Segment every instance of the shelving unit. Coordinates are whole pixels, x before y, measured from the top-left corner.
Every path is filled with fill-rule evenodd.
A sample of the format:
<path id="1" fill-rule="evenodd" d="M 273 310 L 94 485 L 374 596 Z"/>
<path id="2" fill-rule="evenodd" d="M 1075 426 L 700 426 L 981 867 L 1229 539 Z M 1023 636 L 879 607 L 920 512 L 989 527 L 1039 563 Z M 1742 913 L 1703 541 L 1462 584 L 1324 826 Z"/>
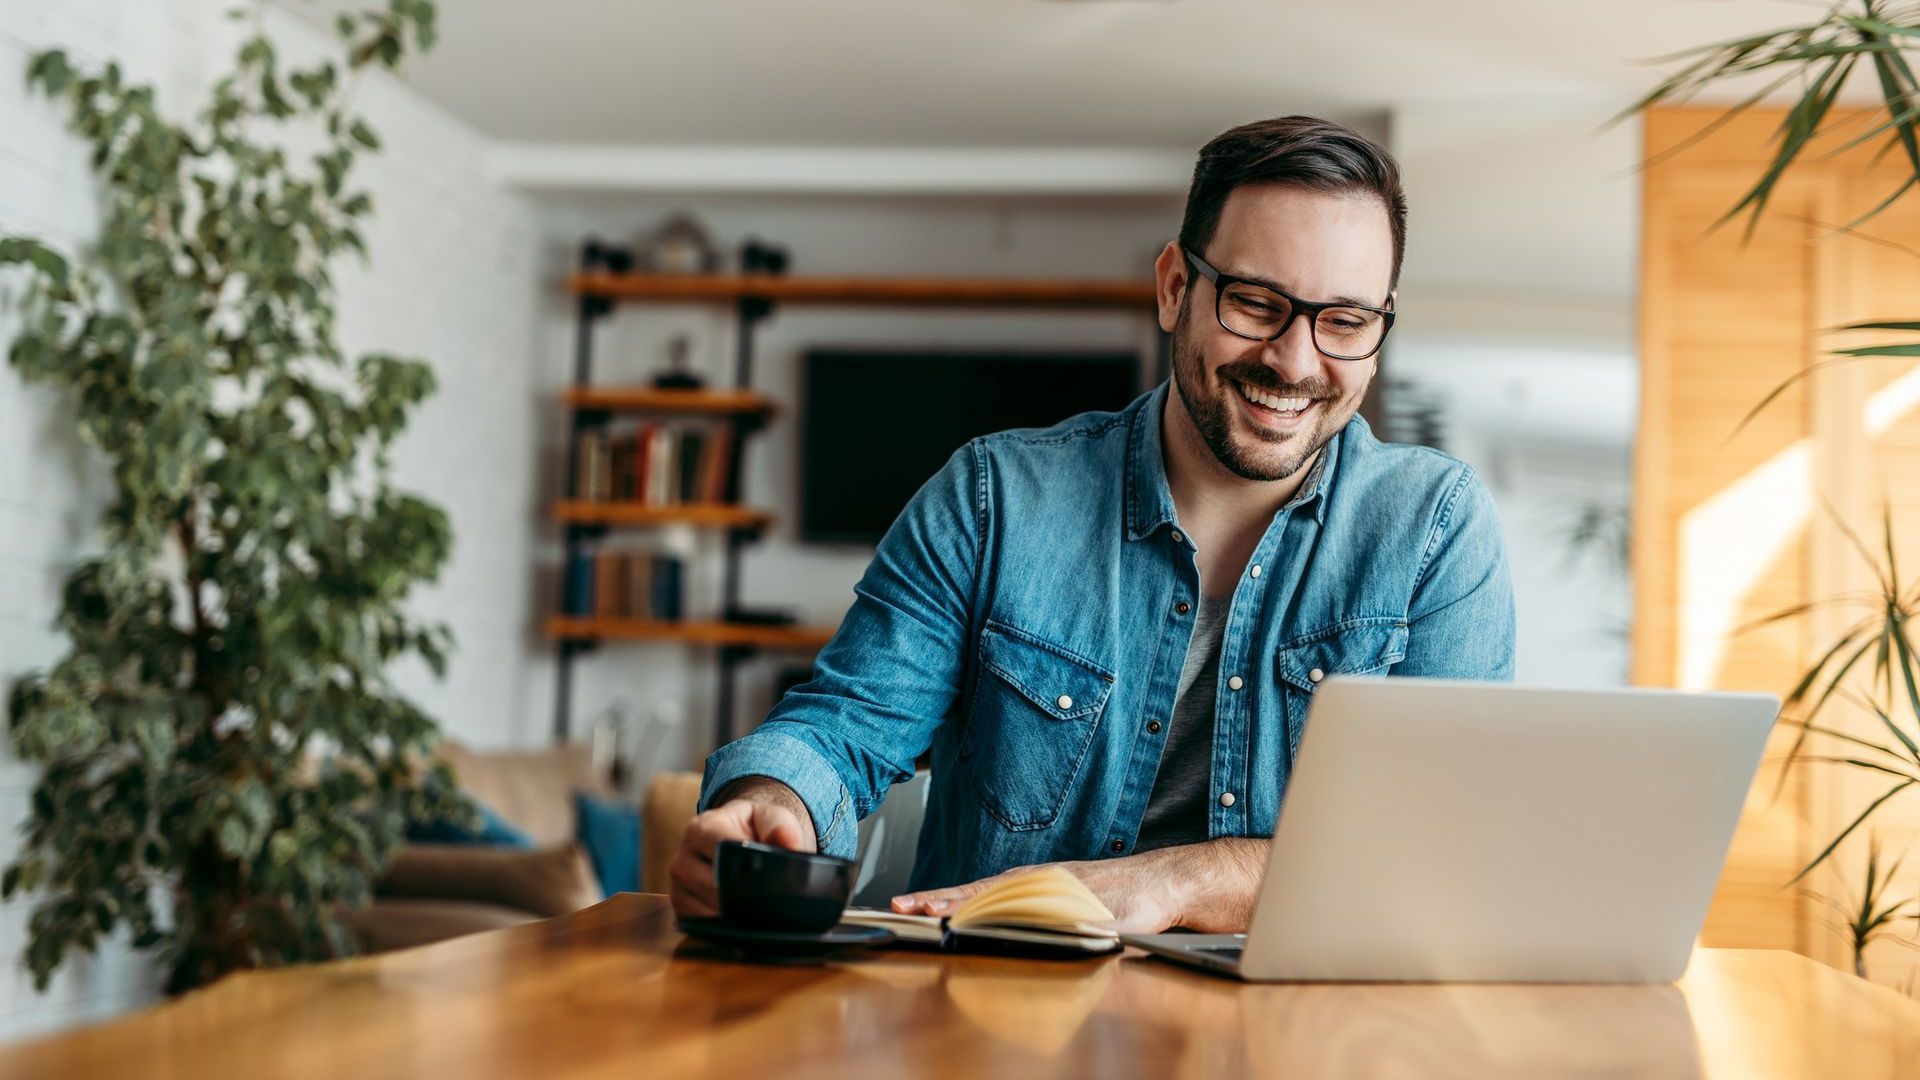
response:
<path id="1" fill-rule="evenodd" d="M 831 639 L 835 628 L 744 624 L 709 620 L 655 620 L 556 616 L 549 621 L 549 635 L 559 640 L 675 641 L 710 646 L 806 650 L 817 650 Z"/>
<path id="2" fill-rule="evenodd" d="M 617 526 L 643 526 L 684 524 L 696 527 L 760 531 L 771 523 L 772 515 L 767 512 L 732 504 L 710 503 L 655 505 L 625 502 L 565 501 L 554 504 L 554 518 L 562 524 Z"/>
<path id="3" fill-rule="evenodd" d="M 563 399 L 570 415 L 566 497 L 552 508 L 555 521 L 563 528 L 567 565 L 583 545 L 611 528 L 679 524 L 722 531 L 726 541 L 721 615 L 739 610 L 740 557 L 743 546 L 771 526 L 773 514 L 739 505 L 744 441 L 777 413 L 776 403 L 753 390 L 753 331 L 779 304 L 1153 311 L 1154 289 L 1150 281 L 1057 281 L 613 273 L 598 264 L 588 244 L 581 270 L 566 282 L 578 310 L 574 378 Z M 722 502 L 671 506 L 581 501 L 574 490 L 580 433 L 622 414 L 652 414 L 727 419 L 732 439 Z M 622 302 L 729 304 L 735 309 L 738 327 L 733 386 L 728 389 L 670 390 L 647 387 L 600 387 L 593 385 L 593 326 Z M 603 641 L 678 643 L 716 649 L 720 668 L 714 744 L 731 740 L 737 665 L 761 651 L 815 652 L 832 638 L 834 627 L 775 625 L 721 619 L 672 621 L 555 615 L 546 628 L 557 649 L 555 736 L 563 740 L 570 731 L 573 662 Z"/>

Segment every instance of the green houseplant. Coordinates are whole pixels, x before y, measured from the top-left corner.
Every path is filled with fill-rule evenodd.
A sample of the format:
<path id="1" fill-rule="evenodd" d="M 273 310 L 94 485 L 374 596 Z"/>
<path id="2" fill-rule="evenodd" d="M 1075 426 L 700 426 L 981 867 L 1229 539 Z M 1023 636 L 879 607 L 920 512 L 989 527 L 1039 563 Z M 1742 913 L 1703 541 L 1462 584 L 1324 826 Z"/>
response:
<path id="1" fill-rule="evenodd" d="M 1838 0 L 1810 23 L 1713 44 L 1668 59 L 1687 62 L 1621 115 L 1628 116 L 1662 103 L 1685 101 L 1714 85 L 1759 83 L 1758 88 L 1727 109 L 1676 153 L 1795 82 L 1800 89 L 1775 133 L 1771 160 L 1745 196 L 1720 219 L 1721 226 L 1746 213 L 1749 238 L 1782 176 L 1831 128 L 1823 128 L 1851 75 L 1870 71 L 1881 105 L 1831 153 L 1878 142 L 1877 154 L 1906 162 L 1905 178 L 1857 220 L 1834 226 L 1834 235 L 1851 233 L 1920 185 L 1920 83 L 1909 55 L 1920 50 L 1920 7 L 1877 0 Z M 1831 597 L 1779 612 L 1755 625 L 1802 617 L 1815 609 L 1854 610 L 1858 617 L 1802 672 L 1785 698 L 1780 722 L 1798 729 L 1788 761 L 1837 765 L 1862 772 L 1887 785 L 1792 879 L 1800 883 L 1888 804 L 1920 787 L 1920 645 L 1912 628 L 1920 614 L 1920 582 L 1901 576 L 1889 508 L 1877 552 L 1833 513 L 1834 523 L 1873 572 L 1877 586 L 1869 592 Z M 1877 839 L 1870 842 L 1861 892 L 1839 901 L 1812 894 L 1844 919 L 1857 973 L 1865 974 L 1865 948 L 1914 916 L 1920 897 L 1889 895 L 1901 858 L 1884 864 Z M 1920 342 L 1840 347 L 1826 360 L 1800 371 L 1761 398 L 1740 426 L 1771 404 L 1789 387 L 1824 367 L 1879 358 L 1920 357 Z M 1822 718 L 1837 701 L 1871 719 L 1871 737 L 1848 731 Z M 1920 320 L 1902 318 L 1849 324 L 1838 331 L 1920 332 Z"/>
<path id="2" fill-rule="evenodd" d="M 342 58 L 283 70 L 258 8 L 234 13 L 251 24 L 234 64 L 190 122 L 163 117 L 152 86 L 130 84 L 116 64 L 81 71 L 59 50 L 33 56 L 27 78 L 89 146 L 104 210 L 97 244 L 83 260 L 28 236 L 0 236 L 0 272 L 21 318 L 7 357 L 23 378 L 68 389 L 81 435 L 110 464 L 114 489 L 102 522 L 104 549 L 66 577 L 57 623 L 70 641 L 64 659 L 18 680 L 8 694 L 9 735 L 18 754 L 42 765 L 19 859 L 6 870 L 0 894 L 33 898 L 25 961 L 42 987 L 65 959 L 123 930 L 136 948 L 157 950 L 176 992 L 240 969 L 340 955 L 353 949 L 337 910 L 363 900 L 409 817 L 461 812 L 444 768 L 422 769 L 437 736 L 434 722 L 392 689 L 382 670 L 409 653 L 441 672 L 450 633 L 402 610 L 411 586 L 435 578 L 451 548 L 444 512 L 389 485 L 388 448 L 435 382 L 424 363 L 376 353 L 349 365 L 336 342 L 330 263 L 364 248 L 358 226 L 372 199 L 349 184 L 355 157 L 378 148 L 377 136 L 351 109 L 356 77 L 432 44 L 435 12 L 428 0 L 391 0 L 389 8 L 339 17 Z"/>

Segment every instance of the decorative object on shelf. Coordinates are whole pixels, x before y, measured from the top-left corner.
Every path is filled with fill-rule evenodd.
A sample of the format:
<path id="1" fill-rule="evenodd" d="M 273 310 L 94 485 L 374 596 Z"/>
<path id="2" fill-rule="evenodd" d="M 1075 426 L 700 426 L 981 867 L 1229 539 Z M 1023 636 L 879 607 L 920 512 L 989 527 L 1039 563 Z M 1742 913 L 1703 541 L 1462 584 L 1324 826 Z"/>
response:
<path id="1" fill-rule="evenodd" d="M 25 379 L 70 388 L 76 427 L 110 467 L 116 496 L 105 504 L 98 550 L 77 559 L 61 593 L 67 655 L 13 683 L 8 702 L 9 736 L 20 758 L 40 766 L 20 847 L 0 891 L 33 903 L 23 961 L 42 990 L 67 960 L 114 939 L 157 954 L 169 993 L 196 989 L 235 971 L 328 959 L 357 949 L 341 915 L 364 902 L 411 820 L 472 817 L 444 766 L 423 770 L 440 738 L 435 722 L 389 683 L 388 665 L 413 655 L 441 673 L 452 635 L 408 611 L 411 587 L 437 578 L 452 549 L 449 521 L 441 507 L 392 486 L 388 454 L 414 408 L 434 392 L 432 369 L 418 361 L 374 352 L 349 369 L 337 340 L 333 263 L 363 247 L 371 196 L 348 180 L 355 159 L 380 147 L 376 133 L 352 112 L 351 86 L 434 42 L 434 7 L 426 0 L 395 0 L 383 11 L 339 15 L 337 53 L 293 64 L 264 33 L 250 32 L 189 122 L 163 115 L 151 85 L 128 82 L 116 62 L 76 70 L 67 52 L 41 51 L 28 62 L 26 86 L 53 101 L 89 150 L 104 216 L 87 262 L 72 262 L 36 238 L 0 235 L 0 266 L 22 287 L 9 358 Z"/>
<path id="2" fill-rule="evenodd" d="M 666 368 L 655 375 L 652 382 L 656 388 L 666 390 L 697 390 L 704 387 L 704 379 L 691 368 L 691 338 L 686 334 L 674 336 L 669 342 Z"/>
<path id="3" fill-rule="evenodd" d="M 719 255 L 707 230 L 691 213 L 683 211 L 674 214 L 649 235 L 637 242 L 635 255 L 640 267 L 657 273 L 676 274 L 699 274 L 716 272 L 719 267 Z"/>
<path id="4" fill-rule="evenodd" d="M 777 276 L 785 274 L 790 262 L 788 250 L 785 246 L 763 241 L 757 237 L 750 237 L 742 244 L 739 257 L 741 274 L 762 274 Z"/>

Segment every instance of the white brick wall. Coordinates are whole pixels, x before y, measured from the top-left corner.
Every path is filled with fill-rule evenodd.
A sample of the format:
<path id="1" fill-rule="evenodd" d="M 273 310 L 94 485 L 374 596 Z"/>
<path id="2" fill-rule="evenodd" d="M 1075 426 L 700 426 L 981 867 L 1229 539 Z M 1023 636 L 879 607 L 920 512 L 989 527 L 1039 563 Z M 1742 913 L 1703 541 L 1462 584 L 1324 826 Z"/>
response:
<path id="1" fill-rule="evenodd" d="M 529 701 L 527 661 L 534 644 L 530 605 L 537 404 L 529 381 L 540 290 L 533 211 L 523 200 L 486 184 L 481 137 L 392 79 L 377 77 L 363 85 L 358 99 L 384 137 L 385 152 L 363 163 L 359 178 L 376 196 L 376 216 L 368 231 L 373 265 L 341 267 L 341 330 L 350 353 L 375 348 L 426 357 L 441 385 L 394 456 L 401 485 L 437 500 L 452 515 L 456 551 L 440 583 L 419 596 L 417 609 L 452 624 L 460 646 L 444 684 L 420 671 L 399 671 L 396 678 L 456 737 L 485 746 L 543 740 L 547 708 Z M 0 232 L 28 231 L 70 248 L 92 234 L 97 218 L 83 150 L 60 126 L 54 109 L 23 91 L 29 53 L 56 44 L 85 59 L 117 58 L 133 79 L 156 81 L 164 108 L 195 108 L 208 78 L 231 55 L 235 29 L 222 15 L 229 0 L 8 0 L 0 5 Z M 88 549 L 105 486 L 98 464 L 73 436 L 70 412 L 55 391 L 23 387 L 11 369 L 0 368 L 0 685 L 63 654 L 64 640 L 50 630 L 59 582 L 74 553 Z M 36 995 L 19 961 L 30 907 L 17 901 L 0 907 L 0 1039 L 107 1015 L 153 996 L 155 976 L 141 958 L 112 947 L 92 962 L 70 965 L 46 995 Z M 33 772 L 0 748 L 0 862 L 12 860 L 28 805 Z M 269 20 L 276 39 L 295 48 L 319 48 L 319 35 L 289 17 Z M 9 315 L 0 309 L 0 345 L 11 339 Z"/>

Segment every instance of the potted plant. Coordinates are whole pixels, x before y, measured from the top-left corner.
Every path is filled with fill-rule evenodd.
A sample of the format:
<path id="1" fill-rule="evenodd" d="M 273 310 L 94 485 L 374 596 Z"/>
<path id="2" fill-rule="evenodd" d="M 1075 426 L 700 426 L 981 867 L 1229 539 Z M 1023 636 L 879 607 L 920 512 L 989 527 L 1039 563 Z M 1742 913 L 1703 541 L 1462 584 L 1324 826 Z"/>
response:
<path id="1" fill-rule="evenodd" d="M 1834 152 L 1877 142 L 1911 174 L 1874 207 L 1834 232 L 1850 234 L 1920 184 L 1920 83 L 1907 54 L 1920 49 L 1920 10 L 1882 0 L 1841 0 L 1810 23 L 1705 46 L 1680 55 L 1689 61 L 1621 115 L 1688 99 L 1717 84 L 1760 80 L 1760 88 L 1724 111 L 1698 138 L 1794 82 L 1801 88 L 1775 134 L 1773 158 L 1742 199 L 1719 220 L 1722 225 L 1746 213 L 1750 237 L 1780 179 L 1815 141 L 1851 75 L 1871 70 L 1883 112 Z M 1780 722 L 1798 729 L 1788 762 L 1836 765 L 1864 773 L 1885 785 L 1792 879 L 1797 884 L 1833 856 L 1844 841 L 1870 824 L 1883 807 L 1920 789 L 1920 644 L 1912 627 L 1920 613 L 1920 582 L 1900 574 L 1890 509 L 1875 544 L 1870 545 L 1834 513 L 1835 525 L 1872 571 L 1877 586 L 1870 592 L 1832 597 L 1784 610 L 1754 625 L 1799 618 L 1816 609 L 1852 609 L 1858 615 L 1837 639 L 1824 644 L 1784 698 Z M 1920 898 L 1896 893 L 1890 883 L 1902 860 L 1884 863 L 1878 840 L 1871 840 L 1859 893 L 1842 884 L 1845 900 L 1812 894 L 1843 918 L 1857 973 L 1866 974 L 1865 948 L 1916 916 Z M 1920 342 L 1840 347 L 1833 356 L 1794 375 L 1757 402 L 1741 427 L 1793 384 L 1830 365 L 1893 357 L 1920 357 Z M 1920 332 L 1920 319 L 1903 318 L 1851 323 L 1839 331 Z M 1822 719 L 1836 703 L 1855 709 L 1870 722 L 1864 735 Z"/>
<path id="2" fill-rule="evenodd" d="M 411 587 L 435 579 L 451 548 L 448 518 L 437 506 L 391 486 L 387 450 L 435 382 L 425 363 L 376 353 L 349 364 L 336 341 L 332 262 L 364 247 L 359 226 L 373 202 L 351 183 L 354 161 L 380 144 L 351 106 L 355 80 L 432 44 L 435 12 L 429 0 L 392 0 L 388 8 L 338 18 L 343 57 L 284 69 L 255 9 L 234 65 L 189 122 L 162 116 L 152 86 L 129 83 L 115 63 L 82 71 L 60 50 L 34 55 L 27 78 L 89 146 L 105 210 L 97 242 L 81 259 L 28 236 L 0 236 L 0 282 L 10 285 L 22 319 L 7 356 L 22 378 L 68 389 L 80 434 L 110 465 L 113 489 L 102 519 L 103 551 L 80 561 L 65 580 L 58 620 L 69 647 L 57 664 L 19 679 L 8 693 L 9 734 L 19 755 L 41 765 L 21 855 L 5 872 L 0 893 L 33 901 L 25 961 L 42 988 L 65 959 L 123 931 L 166 964 L 170 992 L 201 985 L 233 971 L 350 953 L 338 909 L 362 901 L 410 816 L 449 816 L 459 809 L 446 770 L 422 768 L 436 741 L 435 722 L 391 688 L 383 669 L 409 653 L 441 672 L 451 635 L 403 609 Z"/>

